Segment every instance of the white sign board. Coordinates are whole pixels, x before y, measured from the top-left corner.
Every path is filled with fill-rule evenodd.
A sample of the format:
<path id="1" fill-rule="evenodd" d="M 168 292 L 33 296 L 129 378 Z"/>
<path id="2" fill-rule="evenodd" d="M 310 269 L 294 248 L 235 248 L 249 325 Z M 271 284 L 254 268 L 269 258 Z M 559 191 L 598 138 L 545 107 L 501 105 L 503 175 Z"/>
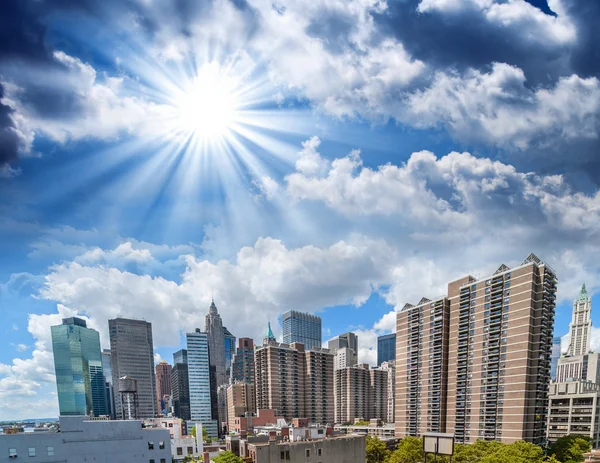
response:
<path id="1" fill-rule="evenodd" d="M 454 434 L 436 433 L 425 433 L 423 436 L 423 449 L 425 453 L 431 453 L 441 455 L 453 455 L 454 445 Z"/>

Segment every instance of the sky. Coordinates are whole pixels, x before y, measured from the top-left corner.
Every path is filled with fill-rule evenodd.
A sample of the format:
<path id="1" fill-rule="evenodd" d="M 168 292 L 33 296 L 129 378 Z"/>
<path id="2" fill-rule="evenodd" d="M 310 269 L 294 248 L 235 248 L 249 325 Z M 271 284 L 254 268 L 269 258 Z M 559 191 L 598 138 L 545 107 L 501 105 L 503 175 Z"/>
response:
<path id="1" fill-rule="evenodd" d="M 599 308 L 600 268 L 600 2 L 585 0 L 209 0 L 6 0 L 0 20 L 0 315 L 0 420 L 58 415 L 50 331 L 63 317 L 78 315 L 100 332 L 102 346 L 108 348 L 107 320 L 122 315 L 152 322 L 156 360 L 172 361 L 172 353 L 184 346 L 184 333 L 203 327 L 212 296 L 229 331 L 261 340 L 269 320 L 280 337 L 280 314 L 293 308 L 322 316 L 324 341 L 351 329 L 359 335 L 359 361 L 376 363 L 376 336 L 395 331 L 395 309 L 446 293 L 447 283 L 468 274 L 483 278 L 503 264 L 517 267 L 532 251 L 556 270 L 559 281 L 555 336 L 567 334 L 572 304 L 584 282 Z M 600 330 L 592 330 L 592 347 L 600 350 Z M 593 323 L 600 327 L 600 310 L 592 311 Z"/>

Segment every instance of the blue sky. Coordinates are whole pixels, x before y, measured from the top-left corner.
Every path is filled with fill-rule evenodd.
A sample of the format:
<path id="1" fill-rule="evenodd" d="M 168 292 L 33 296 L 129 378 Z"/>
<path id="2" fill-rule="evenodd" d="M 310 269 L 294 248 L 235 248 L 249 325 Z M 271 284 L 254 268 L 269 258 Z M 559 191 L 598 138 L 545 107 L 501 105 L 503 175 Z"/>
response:
<path id="1" fill-rule="evenodd" d="M 597 306 L 600 275 L 600 93 L 599 4 L 585 0 L 298 0 L 292 1 L 232 0 L 162 2 L 154 0 L 8 0 L 0 25 L 0 309 L 3 320 L 0 359 L 0 419 L 57 415 L 49 326 L 68 315 L 79 315 L 100 332 L 103 346 L 108 347 L 107 320 L 119 315 L 152 321 L 157 357 L 168 359 L 182 344 L 182 333 L 202 325 L 212 293 L 226 326 L 237 336 L 262 337 L 267 323 L 291 308 L 321 314 L 325 339 L 352 329 L 359 334 L 360 361 L 375 362 L 376 335 L 394 331 L 394 311 L 408 302 L 444 294 L 448 282 L 467 274 L 485 277 L 503 263 L 513 267 L 533 252 L 557 270 L 559 282 L 555 335 L 567 333 L 572 302 L 584 281 Z M 600 335 L 594 329 L 592 346 L 600 350 Z"/>

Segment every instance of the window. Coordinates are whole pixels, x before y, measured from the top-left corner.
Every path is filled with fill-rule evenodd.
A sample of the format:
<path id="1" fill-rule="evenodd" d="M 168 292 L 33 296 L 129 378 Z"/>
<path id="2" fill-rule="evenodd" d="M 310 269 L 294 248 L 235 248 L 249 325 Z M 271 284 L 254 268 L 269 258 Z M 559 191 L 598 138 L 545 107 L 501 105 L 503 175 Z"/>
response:
<path id="1" fill-rule="evenodd" d="M 183 448 L 181 447 L 177 447 L 177 453 L 175 453 L 179 456 L 182 456 L 183 454 Z"/>
<path id="2" fill-rule="evenodd" d="M 50 456 L 54 456 L 54 447 L 52 446 L 47 446 L 47 455 Z"/>
<path id="3" fill-rule="evenodd" d="M 187 447 L 187 454 L 189 455 L 193 455 L 193 447 Z"/>
<path id="4" fill-rule="evenodd" d="M 155 460 L 153 459 L 151 459 L 150 458 L 149 463 L 155 463 Z"/>
<path id="5" fill-rule="evenodd" d="M 160 463 L 166 463 L 166 459 L 162 458 L 160 459 Z"/>
<path id="6" fill-rule="evenodd" d="M 290 451 L 288 450 L 285 451 L 286 456 L 286 460 L 290 460 Z"/>
<path id="7" fill-rule="evenodd" d="M 285 458 L 285 452 L 283 451 L 281 451 L 281 458 L 279 459 L 284 460 Z"/>
<path id="8" fill-rule="evenodd" d="M 159 449 L 161 449 L 161 450 L 165 448 L 165 446 L 164 441 L 159 441 Z"/>
<path id="9" fill-rule="evenodd" d="M 149 450 L 153 450 L 154 448 L 154 443 L 152 442 L 148 442 L 148 448 Z"/>
<path id="10" fill-rule="evenodd" d="M 15 448 L 9 448 L 8 451 L 10 460 L 11 459 L 16 459 L 17 457 L 17 449 Z"/>
<path id="11" fill-rule="evenodd" d="M 317 456 L 322 456 L 322 450 L 323 449 L 319 448 L 317 450 Z"/>
<path id="12" fill-rule="evenodd" d="M 36 457 L 36 449 L 33 447 L 29 447 L 28 450 L 29 457 Z"/>
<path id="13" fill-rule="evenodd" d="M 310 449 L 306 449 L 305 452 L 307 458 L 310 457 Z"/>

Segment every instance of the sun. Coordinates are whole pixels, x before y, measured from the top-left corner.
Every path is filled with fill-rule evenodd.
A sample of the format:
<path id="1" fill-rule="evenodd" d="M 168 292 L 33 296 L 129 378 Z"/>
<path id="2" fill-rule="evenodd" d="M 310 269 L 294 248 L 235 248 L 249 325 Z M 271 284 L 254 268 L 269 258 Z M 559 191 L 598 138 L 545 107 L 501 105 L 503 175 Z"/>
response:
<path id="1" fill-rule="evenodd" d="M 235 121 L 240 105 L 237 95 L 238 84 L 235 78 L 230 75 L 216 63 L 210 63 L 199 69 L 195 77 L 187 82 L 178 95 L 174 103 L 175 115 L 175 122 L 179 129 L 190 133 L 203 140 L 212 140 L 225 137 L 228 133 Z"/>

